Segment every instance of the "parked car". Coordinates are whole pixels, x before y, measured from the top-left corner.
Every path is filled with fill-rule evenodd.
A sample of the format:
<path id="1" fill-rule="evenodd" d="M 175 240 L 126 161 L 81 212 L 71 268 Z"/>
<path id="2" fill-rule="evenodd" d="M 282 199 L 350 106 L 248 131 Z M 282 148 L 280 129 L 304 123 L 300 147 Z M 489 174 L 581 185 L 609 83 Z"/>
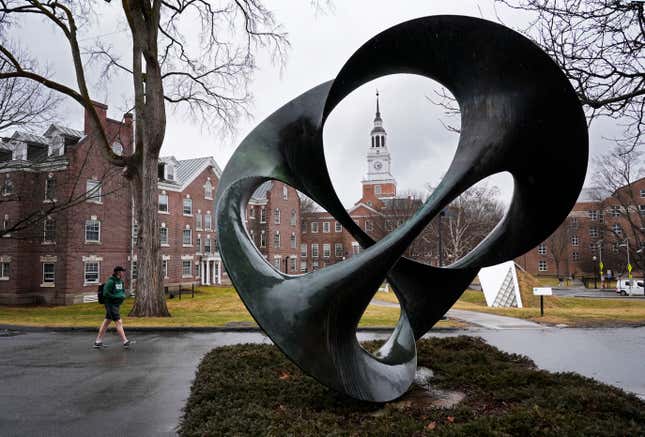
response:
<path id="1" fill-rule="evenodd" d="M 621 279 L 617 281 L 616 292 L 622 296 L 631 295 L 645 295 L 645 289 L 643 281 L 639 280 L 629 279 Z"/>

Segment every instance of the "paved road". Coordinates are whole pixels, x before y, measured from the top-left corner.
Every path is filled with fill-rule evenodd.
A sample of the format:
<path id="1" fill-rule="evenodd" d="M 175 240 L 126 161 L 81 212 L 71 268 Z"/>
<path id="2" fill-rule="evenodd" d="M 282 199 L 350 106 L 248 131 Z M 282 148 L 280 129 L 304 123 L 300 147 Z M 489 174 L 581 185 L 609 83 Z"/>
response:
<path id="1" fill-rule="evenodd" d="M 92 333 L 68 332 L 63 333 L 27 333 L 10 337 L 0 337 L 0 435 L 8 436 L 52 435 L 57 436 L 150 436 L 173 435 L 198 364 L 205 353 L 216 346 L 249 342 L 269 342 L 261 333 L 139 333 L 134 348 L 126 351 L 117 346 L 99 351 L 90 349 Z M 639 394 L 645 399 L 645 328 L 629 328 L 594 330 L 550 328 L 546 329 L 483 329 L 430 334 L 440 336 L 467 334 L 480 336 L 502 350 L 525 354 L 532 358 L 539 367 L 555 371 L 575 371 Z M 387 337 L 380 334 L 359 334 L 359 340 Z"/>

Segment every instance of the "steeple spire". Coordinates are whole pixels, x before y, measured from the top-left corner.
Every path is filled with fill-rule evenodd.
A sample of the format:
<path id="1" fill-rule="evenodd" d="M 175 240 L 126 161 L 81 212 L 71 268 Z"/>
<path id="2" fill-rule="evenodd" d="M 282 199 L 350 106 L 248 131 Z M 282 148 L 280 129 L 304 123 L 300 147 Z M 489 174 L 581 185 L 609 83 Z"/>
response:
<path id="1" fill-rule="evenodd" d="M 377 88 L 376 93 L 376 115 L 374 121 L 382 121 L 380 113 L 379 102 L 379 92 Z"/>

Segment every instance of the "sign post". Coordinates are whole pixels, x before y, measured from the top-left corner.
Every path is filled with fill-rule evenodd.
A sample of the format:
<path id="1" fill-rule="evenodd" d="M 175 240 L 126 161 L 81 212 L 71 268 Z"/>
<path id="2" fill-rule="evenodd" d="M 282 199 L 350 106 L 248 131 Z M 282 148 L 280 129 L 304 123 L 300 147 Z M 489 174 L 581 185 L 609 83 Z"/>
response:
<path id="1" fill-rule="evenodd" d="M 543 298 L 545 295 L 548 296 L 552 295 L 552 288 L 550 287 L 534 287 L 533 290 L 533 294 L 535 295 L 539 295 L 540 297 L 540 307 L 541 317 L 545 316 L 544 315 L 544 311 Z"/>

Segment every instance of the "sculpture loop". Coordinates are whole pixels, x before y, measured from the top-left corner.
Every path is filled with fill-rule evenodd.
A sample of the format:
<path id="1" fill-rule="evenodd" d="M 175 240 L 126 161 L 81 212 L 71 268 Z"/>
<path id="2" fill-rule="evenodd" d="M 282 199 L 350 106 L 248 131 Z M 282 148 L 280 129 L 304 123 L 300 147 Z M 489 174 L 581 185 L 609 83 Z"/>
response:
<path id="1" fill-rule="evenodd" d="M 460 16 L 431 16 L 405 22 L 380 33 L 356 51 L 333 80 L 320 85 L 295 98 L 263 121 L 243 140 L 226 167 L 219 182 L 216 207 L 219 248 L 228 274 L 252 316 L 280 349 L 304 371 L 331 388 L 365 401 L 384 402 L 398 397 L 411 386 L 416 368 L 416 340 L 429 330 L 456 301 L 481 268 L 515 258 L 536 246 L 556 229 L 574 205 L 585 178 L 588 155 L 588 138 L 584 114 L 572 87 L 554 62 L 532 42 L 510 29 L 485 20 Z M 325 163 L 322 134 L 327 116 L 346 95 L 370 80 L 393 73 L 412 73 L 434 79 L 449 89 L 460 104 L 462 123 L 458 149 L 445 177 L 420 210 L 407 222 L 376 243 L 354 223 L 334 192 Z M 342 262 L 301 276 L 288 276 L 274 269 L 255 248 L 244 226 L 246 205 L 256 188 L 268 179 L 279 180 L 306 194 L 335 217 L 366 250 Z M 431 267 L 402 257 L 409 244 L 444 207 L 479 180 L 506 170 L 514 177 L 514 193 L 506 216 L 472 252 L 446 268 Z M 401 304 L 401 316 L 389 340 L 373 355 L 362 349 L 355 336 L 358 322 L 380 284 L 387 277 Z"/>

